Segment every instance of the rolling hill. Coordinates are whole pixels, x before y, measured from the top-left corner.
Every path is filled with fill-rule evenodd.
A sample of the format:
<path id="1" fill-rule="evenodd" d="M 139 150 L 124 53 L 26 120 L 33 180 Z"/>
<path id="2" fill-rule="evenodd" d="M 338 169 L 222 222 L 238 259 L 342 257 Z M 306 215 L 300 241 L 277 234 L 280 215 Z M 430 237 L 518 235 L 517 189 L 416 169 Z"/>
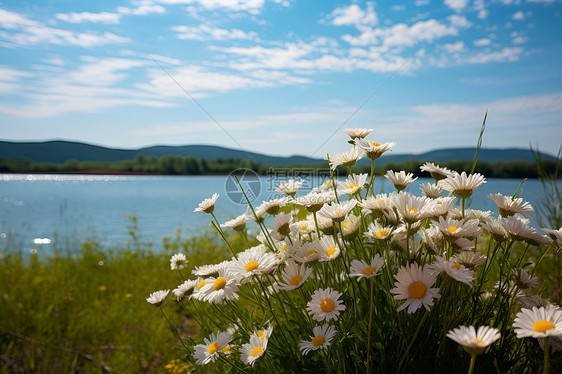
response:
<path id="1" fill-rule="evenodd" d="M 138 154 L 159 156 L 170 155 L 191 156 L 208 160 L 222 158 L 238 158 L 247 160 L 251 157 L 255 162 L 265 165 L 282 166 L 325 163 L 323 159 L 297 155 L 286 157 L 267 155 L 235 149 L 209 145 L 157 146 L 134 149 L 120 149 L 110 148 L 77 142 L 57 140 L 56 141 L 34 142 L 22 142 L 0 141 L 0 158 L 14 160 L 28 159 L 37 163 L 63 163 L 69 160 L 88 161 L 106 161 L 111 162 L 135 159 Z M 417 154 L 390 154 L 382 157 L 376 164 L 383 165 L 388 162 L 402 162 L 410 160 L 441 162 L 456 160 L 473 160 L 475 148 L 454 148 L 450 149 L 443 149 Z M 479 152 L 478 159 L 489 162 L 523 160 L 521 161 L 533 161 L 533 156 L 530 150 L 521 148 L 495 149 L 482 148 Z M 542 154 L 544 160 L 555 160 L 554 155 Z M 365 163 L 369 160 L 361 160 Z"/>

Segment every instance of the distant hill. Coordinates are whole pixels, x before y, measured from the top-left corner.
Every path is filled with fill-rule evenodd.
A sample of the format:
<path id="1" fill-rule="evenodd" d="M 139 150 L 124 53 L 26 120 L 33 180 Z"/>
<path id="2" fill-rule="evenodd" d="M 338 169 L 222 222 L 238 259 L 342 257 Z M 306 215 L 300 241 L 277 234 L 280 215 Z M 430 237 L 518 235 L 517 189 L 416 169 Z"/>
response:
<path id="1" fill-rule="evenodd" d="M 72 159 L 80 161 L 104 161 L 111 162 L 135 159 L 138 154 L 142 154 L 146 156 L 153 155 L 160 157 L 169 154 L 207 159 L 230 158 L 238 158 L 247 160 L 251 157 L 256 162 L 264 165 L 281 166 L 326 163 L 323 159 L 296 155 L 287 157 L 272 156 L 240 150 L 208 145 L 156 146 L 130 150 L 110 148 L 70 141 L 20 142 L 0 141 L 0 158 L 13 160 L 28 159 L 37 163 L 63 163 Z M 389 162 L 399 163 L 410 160 L 441 162 L 457 160 L 470 160 L 474 158 L 475 148 L 455 148 L 436 150 L 419 154 L 390 154 L 377 161 L 377 165 L 381 166 Z M 491 162 L 520 160 L 525 161 L 533 161 L 532 153 L 527 149 L 519 148 L 497 149 L 488 149 L 482 148 L 478 155 L 479 160 Z M 541 154 L 544 160 L 556 160 L 554 156 L 547 154 Z M 361 162 L 368 163 L 368 159 Z"/>

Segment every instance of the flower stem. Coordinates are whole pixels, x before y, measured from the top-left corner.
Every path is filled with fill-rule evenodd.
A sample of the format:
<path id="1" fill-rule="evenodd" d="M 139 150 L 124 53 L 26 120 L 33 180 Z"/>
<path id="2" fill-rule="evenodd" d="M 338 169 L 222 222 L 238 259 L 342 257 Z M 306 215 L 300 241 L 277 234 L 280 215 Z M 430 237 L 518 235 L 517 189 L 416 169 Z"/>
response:
<path id="1" fill-rule="evenodd" d="M 159 308 L 164 316 L 166 320 L 172 329 L 177 338 L 183 346 L 185 349 L 189 351 L 189 349 L 185 344 L 179 335 L 179 334 L 176 327 L 173 325 L 164 312 L 161 306 L 159 306 Z"/>
<path id="2" fill-rule="evenodd" d="M 475 366 L 476 360 L 477 355 L 475 354 L 471 354 L 470 366 L 469 367 L 468 374 L 472 374 L 474 370 Z"/>
<path id="3" fill-rule="evenodd" d="M 550 370 L 549 369 L 549 363 L 550 343 L 549 338 L 547 335 L 544 340 L 544 363 L 543 374 L 549 374 Z"/>
<path id="4" fill-rule="evenodd" d="M 371 346 L 370 344 L 371 336 L 372 318 L 373 310 L 374 288 L 374 277 L 370 277 L 370 302 L 369 313 L 368 334 L 367 359 L 366 366 L 367 370 L 367 374 L 371 373 L 370 372 L 370 350 Z"/>

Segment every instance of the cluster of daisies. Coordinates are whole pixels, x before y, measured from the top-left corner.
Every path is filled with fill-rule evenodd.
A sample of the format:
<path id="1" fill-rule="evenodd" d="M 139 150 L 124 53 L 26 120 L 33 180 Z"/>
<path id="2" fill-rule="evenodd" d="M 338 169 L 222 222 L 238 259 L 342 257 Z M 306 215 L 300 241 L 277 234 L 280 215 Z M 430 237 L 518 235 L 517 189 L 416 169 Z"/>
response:
<path id="1" fill-rule="evenodd" d="M 353 174 L 353 165 L 363 157 L 370 159 L 373 167 L 376 159 L 394 147 L 395 143 L 378 143 L 366 139 L 372 129 L 346 129 L 353 147 L 349 151 L 329 157 L 330 167 L 346 166 L 350 172 L 345 180 L 333 178 L 304 195 L 297 196 L 304 181 L 289 180 L 281 182 L 275 190 L 285 196 L 251 207 L 243 214 L 222 224 L 213 213 L 219 194 L 202 201 L 195 210 L 211 216 L 213 225 L 232 252 L 232 258 L 217 264 L 210 264 L 194 268 L 191 277 L 172 290 L 174 300 L 210 305 L 228 325 L 205 338 L 203 343 L 194 346 L 192 356 L 197 365 L 205 365 L 221 359 L 235 367 L 240 364 L 230 360 L 236 351 L 243 364 L 252 366 L 268 354 L 268 343 L 295 345 L 295 351 L 304 356 L 314 351 L 326 352 L 337 336 L 342 337 L 340 318 L 356 308 L 355 302 L 369 305 L 368 321 L 370 342 L 372 316 L 374 303 L 373 288 L 384 287 L 396 313 L 415 314 L 420 308 L 430 312 L 441 299 L 446 297 L 442 287 L 475 292 L 484 303 L 495 291 L 510 294 L 521 308 L 511 325 L 516 336 L 538 338 L 539 344 L 553 350 L 562 350 L 562 309 L 533 293 L 538 287 L 538 279 L 521 268 L 511 269 L 492 286 L 484 283 L 500 250 L 509 248 L 515 243 L 545 248 L 555 254 L 562 248 L 562 229 L 538 231 L 530 226 L 529 216 L 534 207 L 520 198 L 495 194 L 487 196 L 497 204 L 499 216 L 465 207 L 466 201 L 479 186 L 487 182 L 481 174 L 458 173 L 428 162 L 420 169 L 430 174 L 435 182 L 420 185 L 420 197 L 404 190 L 417 179 L 403 171 L 389 171 L 383 176 L 395 186 L 395 192 L 374 195 L 375 174 Z M 447 336 L 459 344 L 474 357 L 500 338 L 500 331 L 492 326 L 461 326 L 448 332 Z M 246 311 L 260 306 L 267 326 L 257 326 L 236 309 Z M 237 232 L 247 239 L 248 248 L 236 254 L 228 238 Z M 178 252 L 170 260 L 171 269 L 180 271 L 189 264 L 186 256 Z M 160 307 L 171 291 L 155 291 L 146 301 Z M 246 225 L 250 222 L 257 226 L 259 235 L 248 241 Z M 480 237 L 485 242 L 494 242 L 484 254 L 478 246 Z M 300 330 L 293 327 L 295 314 L 302 316 Z M 302 333 L 298 341 L 286 332 L 296 330 Z"/>

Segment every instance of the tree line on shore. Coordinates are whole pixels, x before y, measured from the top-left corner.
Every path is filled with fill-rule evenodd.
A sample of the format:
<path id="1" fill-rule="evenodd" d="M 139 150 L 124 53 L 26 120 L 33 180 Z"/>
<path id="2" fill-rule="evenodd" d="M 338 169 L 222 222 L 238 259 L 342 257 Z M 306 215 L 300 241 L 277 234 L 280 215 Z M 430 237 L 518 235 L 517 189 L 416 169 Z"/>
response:
<path id="1" fill-rule="evenodd" d="M 147 156 L 140 154 L 133 160 L 110 162 L 102 162 L 70 160 L 60 164 L 52 163 L 36 163 L 28 159 L 24 160 L 16 160 L 0 159 L 0 173 L 75 173 L 97 171 L 109 171 L 117 173 L 139 173 L 173 175 L 193 175 L 226 174 L 238 169 L 249 169 L 261 175 L 265 175 L 273 169 L 283 169 L 296 168 L 320 170 L 328 171 L 328 163 L 305 165 L 295 165 L 278 167 L 256 163 L 252 158 L 246 160 L 239 158 L 221 158 L 210 160 L 190 156 L 168 155 L 157 158 L 154 154 Z M 500 161 L 494 162 L 478 161 L 475 171 L 484 175 L 489 178 L 537 178 L 539 175 L 537 162 L 548 175 L 554 175 L 558 161 L 548 160 L 542 160 L 535 162 L 516 160 L 514 161 Z M 388 170 L 403 170 L 416 176 L 428 176 L 419 169 L 426 161 L 410 160 L 400 163 L 388 162 L 381 165 L 376 165 L 375 172 L 382 175 Z M 471 170 L 473 161 L 443 161 L 439 165 L 456 171 Z M 357 173 L 366 173 L 370 172 L 370 165 L 363 164 L 352 168 Z M 346 174 L 347 169 L 342 168 L 339 174 Z"/>

